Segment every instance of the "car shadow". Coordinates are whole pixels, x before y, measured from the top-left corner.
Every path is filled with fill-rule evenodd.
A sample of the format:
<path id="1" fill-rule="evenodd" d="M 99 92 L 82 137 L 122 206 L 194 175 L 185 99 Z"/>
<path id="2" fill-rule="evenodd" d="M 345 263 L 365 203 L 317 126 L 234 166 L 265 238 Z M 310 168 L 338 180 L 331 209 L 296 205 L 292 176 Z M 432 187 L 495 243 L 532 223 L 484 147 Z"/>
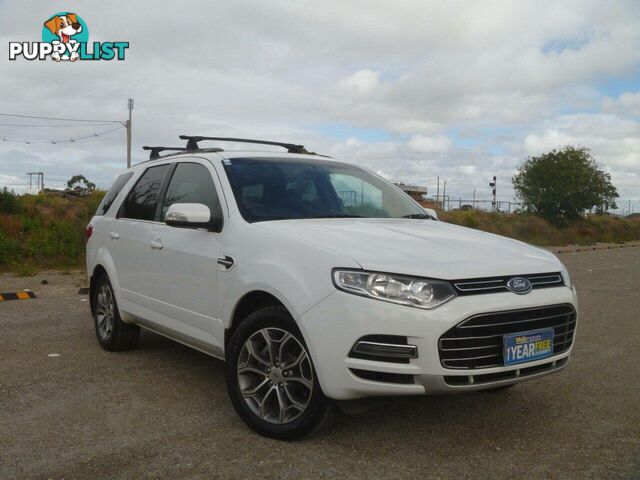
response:
<path id="1" fill-rule="evenodd" d="M 477 392 L 455 395 L 367 398 L 364 411 L 356 414 L 347 414 L 338 408 L 334 408 L 332 419 L 326 427 L 306 441 L 335 441 L 336 437 L 344 441 L 355 441 L 365 436 L 372 440 L 377 438 L 381 441 L 387 439 L 391 431 L 396 440 L 414 438 L 418 434 L 421 438 L 440 437 L 443 430 L 455 433 L 446 437 L 457 439 L 450 447 L 457 448 L 465 444 L 472 445 L 484 431 L 500 432 L 502 442 L 517 441 L 525 430 L 530 438 L 535 439 L 538 434 L 542 442 L 552 433 L 553 425 L 540 426 L 530 419 L 539 419 L 541 415 L 549 416 L 549 409 L 558 407 L 562 410 L 561 400 L 552 395 L 550 389 L 531 388 L 531 384 L 524 383 L 509 390 L 494 392 Z M 202 384 L 198 394 L 206 395 L 207 391 L 226 391 L 224 365 L 222 361 L 154 333 L 143 330 L 137 355 L 152 355 L 156 362 L 171 364 L 172 368 L 189 370 L 188 379 L 177 374 L 177 378 L 184 378 L 186 390 L 195 381 Z M 232 408 L 227 398 L 227 408 Z"/>

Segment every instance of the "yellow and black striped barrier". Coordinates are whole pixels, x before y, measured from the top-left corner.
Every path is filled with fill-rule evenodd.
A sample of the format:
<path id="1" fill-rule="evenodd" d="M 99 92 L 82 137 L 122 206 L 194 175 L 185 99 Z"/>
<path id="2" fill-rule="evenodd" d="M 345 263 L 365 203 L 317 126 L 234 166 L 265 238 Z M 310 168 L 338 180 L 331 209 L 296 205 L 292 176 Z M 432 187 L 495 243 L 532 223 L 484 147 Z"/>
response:
<path id="1" fill-rule="evenodd" d="M 15 300 L 25 300 L 37 298 L 36 297 L 35 293 L 29 290 L 27 290 L 20 292 L 4 293 L 0 293 L 0 302 L 4 301 Z"/>

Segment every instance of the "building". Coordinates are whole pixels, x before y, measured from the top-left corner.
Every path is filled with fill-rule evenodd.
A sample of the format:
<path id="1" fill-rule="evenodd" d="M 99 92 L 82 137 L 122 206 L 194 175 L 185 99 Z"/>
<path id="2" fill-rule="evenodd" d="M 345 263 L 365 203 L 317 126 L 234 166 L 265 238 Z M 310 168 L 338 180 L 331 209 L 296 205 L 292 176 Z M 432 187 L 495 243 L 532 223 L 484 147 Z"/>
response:
<path id="1" fill-rule="evenodd" d="M 424 197 L 427 193 L 427 187 L 425 187 L 414 185 L 405 184 L 401 182 L 402 183 L 396 183 L 396 185 L 416 201 L 420 201 L 424 200 Z"/>

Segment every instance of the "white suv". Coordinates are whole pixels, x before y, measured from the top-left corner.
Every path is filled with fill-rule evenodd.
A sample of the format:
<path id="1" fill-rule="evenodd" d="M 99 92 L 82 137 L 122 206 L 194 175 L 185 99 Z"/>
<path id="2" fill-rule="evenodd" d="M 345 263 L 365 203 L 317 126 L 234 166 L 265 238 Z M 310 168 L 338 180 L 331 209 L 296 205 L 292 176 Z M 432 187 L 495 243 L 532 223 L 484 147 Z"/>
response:
<path id="1" fill-rule="evenodd" d="M 226 361 L 226 379 L 230 398 L 239 416 L 260 434 L 285 439 L 300 437 L 317 427 L 325 417 L 331 402 L 371 396 L 440 394 L 504 388 L 560 370 L 568 364 L 576 329 L 577 297 L 566 270 L 555 256 L 540 248 L 484 232 L 443 223 L 388 181 L 365 169 L 306 152 L 301 146 L 284 144 L 288 153 L 199 149 L 198 142 L 215 137 L 188 137 L 188 150 L 159 158 L 160 146 L 152 149 L 152 160 L 133 166 L 117 178 L 87 229 L 87 268 L 90 276 L 91 304 L 98 341 L 107 351 L 135 348 L 141 326 Z"/>

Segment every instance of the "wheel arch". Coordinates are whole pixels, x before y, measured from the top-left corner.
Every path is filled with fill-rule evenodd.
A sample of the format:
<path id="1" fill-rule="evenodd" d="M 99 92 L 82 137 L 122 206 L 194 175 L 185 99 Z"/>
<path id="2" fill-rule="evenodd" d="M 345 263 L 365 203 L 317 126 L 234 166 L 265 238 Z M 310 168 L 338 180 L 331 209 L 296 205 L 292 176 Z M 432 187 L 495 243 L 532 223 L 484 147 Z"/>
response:
<path id="1" fill-rule="evenodd" d="M 252 313 L 263 308 L 273 306 L 278 306 L 283 308 L 293 317 L 292 312 L 286 307 L 284 303 L 273 294 L 263 290 L 254 290 L 244 294 L 237 302 L 233 310 L 229 327 L 225 329 L 225 336 L 224 340 L 225 350 L 233 332 L 242 321 L 245 318 Z"/>
<path id="2" fill-rule="evenodd" d="M 89 301 L 92 315 L 95 315 L 95 304 L 94 300 L 96 284 L 98 279 L 103 274 L 108 276 L 108 273 L 104 266 L 97 264 L 94 268 L 92 272 L 90 277 L 89 288 Z"/>

